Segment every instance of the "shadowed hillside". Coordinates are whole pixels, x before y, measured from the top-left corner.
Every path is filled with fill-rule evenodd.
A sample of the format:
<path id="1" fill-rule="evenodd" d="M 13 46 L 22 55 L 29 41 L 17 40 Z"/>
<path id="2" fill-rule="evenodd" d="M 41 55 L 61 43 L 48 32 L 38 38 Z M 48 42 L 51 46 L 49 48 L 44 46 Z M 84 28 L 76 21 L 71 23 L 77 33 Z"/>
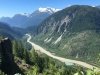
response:
<path id="1" fill-rule="evenodd" d="M 14 75 L 15 73 L 19 73 L 23 74 L 17 65 L 16 63 L 15 65 L 14 58 L 12 50 L 12 45 L 11 41 L 7 38 L 6 38 L 0 41 L 0 60 L 1 60 L 0 64 L 0 68 L 5 74 L 10 75 Z"/>

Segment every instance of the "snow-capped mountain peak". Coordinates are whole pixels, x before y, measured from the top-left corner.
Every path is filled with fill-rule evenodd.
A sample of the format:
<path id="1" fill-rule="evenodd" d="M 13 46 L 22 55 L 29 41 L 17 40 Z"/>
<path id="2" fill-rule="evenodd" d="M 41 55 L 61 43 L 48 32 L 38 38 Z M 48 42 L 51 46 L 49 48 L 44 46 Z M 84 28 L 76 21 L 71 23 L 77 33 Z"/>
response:
<path id="1" fill-rule="evenodd" d="M 40 7 L 39 10 L 41 12 L 47 12 L 54 13 L 62 9 L 51 8 L 51 7 L 44 8 Z"/>

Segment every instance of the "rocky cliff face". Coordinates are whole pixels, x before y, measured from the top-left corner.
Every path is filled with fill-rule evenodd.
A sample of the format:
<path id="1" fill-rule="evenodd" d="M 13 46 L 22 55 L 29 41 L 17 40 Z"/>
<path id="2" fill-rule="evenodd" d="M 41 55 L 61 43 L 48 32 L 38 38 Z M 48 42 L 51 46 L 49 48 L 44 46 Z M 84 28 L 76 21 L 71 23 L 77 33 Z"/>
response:
<path id="1" fill-rule="evenodd" d="M 0 64 L 0 68 L 5 74 L 10 75 L 14 75 L 16 73 L 21 73 L 20 69 L 18 67 L 14 62 L 14 59 L 12 49 L 12 45 L 11 41 L 7 38 L 6 38 L 0 41 L 0 57 L 1 61 Z"/>

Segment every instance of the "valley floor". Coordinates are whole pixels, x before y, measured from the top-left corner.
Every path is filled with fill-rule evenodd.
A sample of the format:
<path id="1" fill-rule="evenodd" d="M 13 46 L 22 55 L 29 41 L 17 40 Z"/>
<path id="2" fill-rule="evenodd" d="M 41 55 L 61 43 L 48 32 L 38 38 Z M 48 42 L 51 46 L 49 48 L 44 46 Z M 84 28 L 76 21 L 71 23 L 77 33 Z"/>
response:
<path id="1" fill-rule="evenodd" d="M 27 40 L 27 42 L 31 44 L 34 48 L 34 49 L 43 53 L 49 56 L 50 57 L 51 57 L 65 63 L 65 64 L 70 65 L 75 65 L 73 64 L 78 65 L 92 70 L 95 69 L 96 71 L 100 71 L 99 68 L 94 66 L 81 61 L 73 60 L 64 58 L 54 55 L 48 51 L 36 44 L 30 41 L 31 40 L 31 36 L 29 34 L 25 34 L 29 37 Z"/>

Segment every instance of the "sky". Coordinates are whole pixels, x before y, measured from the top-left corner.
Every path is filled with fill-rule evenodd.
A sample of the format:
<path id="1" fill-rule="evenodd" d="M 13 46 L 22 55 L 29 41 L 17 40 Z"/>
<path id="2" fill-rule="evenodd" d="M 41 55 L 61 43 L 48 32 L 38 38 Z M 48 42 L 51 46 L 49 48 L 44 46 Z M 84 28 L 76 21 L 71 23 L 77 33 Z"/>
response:
<path id="1" fill-rule="evenodd" d="M 88 5 L 95 6 L 100 5 L 100 0 L 0 0 L 0 17 L 4 17 L 2 16 L 7 17 L 11 17 L 16 14 L 31 13 L 36 10 L 40 7 L 51 7 L 61 9 L 65 8 L 72 5 Z"/>

